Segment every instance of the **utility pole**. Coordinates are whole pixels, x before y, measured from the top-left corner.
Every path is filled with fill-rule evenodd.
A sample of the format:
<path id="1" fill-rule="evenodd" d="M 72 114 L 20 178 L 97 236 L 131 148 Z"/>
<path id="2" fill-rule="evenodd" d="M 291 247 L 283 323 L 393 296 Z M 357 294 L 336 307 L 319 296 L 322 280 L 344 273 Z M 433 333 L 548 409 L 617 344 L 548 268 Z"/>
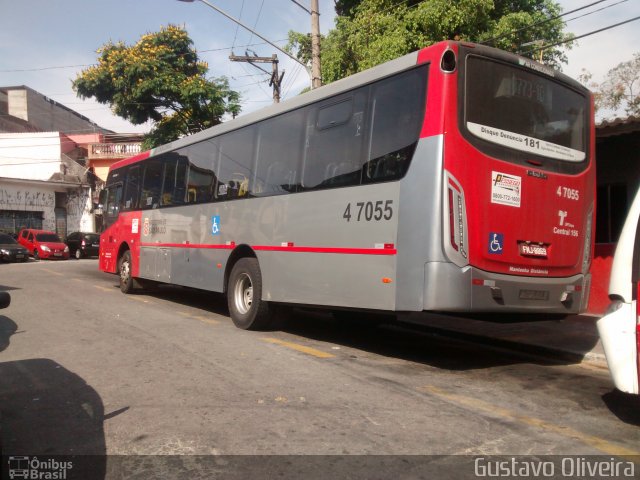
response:
<path id="1" fill-rule="evenodd" d="M 311 36 L 312 52 L 311 50 L 312 64 L 311 75 L 312 83 L 311 88 L 314 89 L 322 86 L 322 81 L 320 55 L 320 42 L 319 11 L 318 0 L 311 0 L 311 10 L 308 9 L 296 0 L 291 1 L 311 15 Z M 188 0 L 180 0 L 184 2 Z"/>
<path id="2" fill-rule="evenodd" d="M 312 67 L 310 73 L 309 67 L 285 50 L 281 48 L 235 18 L 206 0 L 177 0 L 182 2 L 191 3 L 198 1 L 213 9 L 235 23 L 252 33 L 296 62 L 302 65 L 311 76 L 312 80 L 312 88 L 316 88 L 322 86 L 320 60 L 320 42 L 319 13 L 319 0 L 311 0 L 311 11 L 296 0 L 291 0 L 297 5 L 306 11 L 311 15 L 312 23 L 312 30 L 311 34 L 312 46 Z"/>
<path id="3" fill-rule="evenodd" d="M 251 64 L 255 67 L 268 74 L 269 72 L 261 67 L 253 63 L 272 63 L 272 68 L 271 77 L 268 85 L 273 87 L 273 100 L 275 104 L 280 102 L 281 83 L 285 73 L 283 70 L 282 74 L 278 74 L 278 62 L 277 54 L 274 54 L 270 57 L 259 57 L 254 54 L 253 56 L 249 56 L 247 51 L 244 56 L 237 56 L 233 54 L 228 57 L 232 61 L 246 62 Z"/>
<path id="4" fill-rule="evenodd" d="M 311 0 L 311 30 L 312 52 L 312 88 L 317 88 L 322 86 L 321 70 L 320 63 L 320 38 L 319 15 L 319 11 L 318 0 Z"/>

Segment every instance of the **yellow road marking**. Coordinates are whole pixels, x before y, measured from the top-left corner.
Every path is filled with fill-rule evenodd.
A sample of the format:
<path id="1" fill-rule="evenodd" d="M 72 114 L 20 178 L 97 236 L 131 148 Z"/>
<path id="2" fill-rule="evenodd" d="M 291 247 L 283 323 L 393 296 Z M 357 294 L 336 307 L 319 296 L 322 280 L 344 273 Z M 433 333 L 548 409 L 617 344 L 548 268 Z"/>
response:
<path id="1" fill-rule="evenodd" d="M 131 299 L 144 303 L 149 303 L 149 300 L 145 298 L 136 296 L 137 295 L 127 295 L 127 298 Z"/>
<path id="2" fill-rule="evenodd" d="M 59 276 L 64 276 L 64 274 L 59 272 L 44 268 L 42 270 L 48 273 L 53 274 Z"/>
<path id="3" fill-rule="evenodd" d="M 455 403 L 469 407 L 475 410 L 480 410 L 493 415 L 522 423 L 526 425 L 536 427 L 579 441 L 608 454 L 618 456 L 633 455 L 635 456 L 640 455 L 640 451 L 634 450 L 614 444 L 604 439 L 583 433 L 569 427 L 548 422 L 544 420 L 520 414 L 477 399 L 445 391 L 437 387 L 428 385 L 416 388 L 420 391 L 440 397 Z"/>
<path id="4" fill-rule="evenodd" d="M 290 342 L 285 341 L 274 338 L 261 338 L 265 341 L 271 343 L 280 345 L 303 353 L 314 356 L 318 358 L 334 358 L 335 356 L 331 354 L 309 347 Z"/>
<path id="5" fill-rule="evenodd" d="M 111 292 L 116 291 L 112 288 L 110 288 L 97 285 L 94 285 L 94 287 L 100 290 L 108 292 Z"/>
<path id="6" fill-rule="evenodd" d="M 177 313 L 185 317 L 197 320 L 204 323 L 212 325 L 218 325 L 220 322 L 216 320 L 203 316 L 190 314 L 190 313 L 180 311 L 180 312 Z"/>

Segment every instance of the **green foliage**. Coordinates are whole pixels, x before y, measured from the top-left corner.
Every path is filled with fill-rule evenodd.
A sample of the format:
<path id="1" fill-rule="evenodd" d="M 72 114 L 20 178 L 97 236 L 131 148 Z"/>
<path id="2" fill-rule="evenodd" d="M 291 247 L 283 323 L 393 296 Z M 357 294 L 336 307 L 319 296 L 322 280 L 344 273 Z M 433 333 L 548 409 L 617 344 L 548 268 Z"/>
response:
<path id="1" fill-rule="evenodd" d="M 561 19 L 548 20 L 561 12 L 560 6 L 553 0 L 335 0 L 337 16 L 335 27 L 323 40 L 321 58 L 323 81 L 328 83 L 443 40 L 457 40 L 481 42 L 540 60 L 540 53 L 535 51 L 535 46 L 521 47 L 525 43 L 541 40 L 548 46 L 571 38 L 563 36 L 563 23 Z M 551 47 L 542 51 L 542 61 L 559 69 L 561 63 L 566 63 L 566 57 L 558 47 Z M 300 58 L 308 58 L 308 47 L 299 34 L 291 32 L 289 37 L 292 50 L 296 49 Z"/>
<path id="2" fill-rule="evenodd" d="M 143 35 L 135 45 L 128 46 L 121 42 L 109 42 L 99 49 L 98 64 L 82 71 L 72 84 L 79 98 L 95 97 L 98 102 L 109 105 L 115 114 L 135 124 L 141 124 L 150 120 L 156 123 L 145 139 L 145 147 L 150 148 L 221 123 L 224 114 L 237 115 L 240 111 L 239 94 L 231 89 L 225 78 L 207 80 L 208 64 L 199 60 L 192 41 L 185 30 L 180 27 L 170 25 L 157 32 Z"/>
<path id="3" fill-rule="evenodd" d="M 614 110 L 623 109 L 627 115 L 640 116 L 640 52 L 634 54 L 631 60 L 621 63 L 608 72 L 606 80 L 600 87 L 600 93 L 602 97 L 603 106 Z"/>
<path id="4" fill-rule="evenodd" d="M 593 75 L 584 69 L 579 79 L 582 83 L 593 91 L 595 100 L 596 110 L 605 109 L 611 110 L 616 114 L 622 109 L 627 116 L 640 116 L 640 51 L 634 54 L 632 59 L 619 64 L 608 72 L 605 79 L 601 84 L 593 80 Z"/>

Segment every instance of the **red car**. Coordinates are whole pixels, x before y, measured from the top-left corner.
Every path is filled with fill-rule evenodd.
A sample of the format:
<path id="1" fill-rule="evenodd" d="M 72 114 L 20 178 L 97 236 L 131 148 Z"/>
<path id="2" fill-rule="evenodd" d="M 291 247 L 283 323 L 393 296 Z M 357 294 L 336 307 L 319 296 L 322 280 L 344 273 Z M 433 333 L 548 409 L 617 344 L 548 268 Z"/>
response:
<path id="1" fill-rule="evenodd" d="M 18 242 L 26 248 L 35 259 L 69 259 L 69 248 L 54 232 L 42 230 L 28 229 L 24 229 L 19 232 Z"/>

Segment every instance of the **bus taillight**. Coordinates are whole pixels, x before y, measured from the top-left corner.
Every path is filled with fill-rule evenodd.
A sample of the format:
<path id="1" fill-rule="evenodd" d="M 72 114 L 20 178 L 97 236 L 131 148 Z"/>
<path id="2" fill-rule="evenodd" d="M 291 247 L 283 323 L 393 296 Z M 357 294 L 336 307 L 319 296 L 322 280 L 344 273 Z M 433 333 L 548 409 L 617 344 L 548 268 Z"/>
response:
<path id="1" fill-rule="evenodd" d="M 446 193 L 445 202 L 446 204 L 444 228 L 445 232 L 445 249 L 450 259 L 457 265 L 461 267 L 468 264 L 467 227 L 467 221 L 464 192 L 461 185 L 454 177 L 447 173 L 445 176 L 446 180 Z"/>
<path id="2" fill-rule="evenodd" d="M 592 232 L 593 204 L 588 211 L 586 223 L 585 228 L 585 232 L 583 248 L 583 252 L 582 273 L 584 274 L 588 273 L 591 263 L 592 257 L 591 255 L 592 251 L 591 246 Z"/>
<path id="3" fill-rule="evenodd" d="M 460 249 L 456 243 L 455 236 L 455 218 L 453 206 L 454 204 L 453 191 L 450 187 L 448 190 L 449 206 L 449 220 L 450 240 L 452 247 L 457 251 Z"/>

